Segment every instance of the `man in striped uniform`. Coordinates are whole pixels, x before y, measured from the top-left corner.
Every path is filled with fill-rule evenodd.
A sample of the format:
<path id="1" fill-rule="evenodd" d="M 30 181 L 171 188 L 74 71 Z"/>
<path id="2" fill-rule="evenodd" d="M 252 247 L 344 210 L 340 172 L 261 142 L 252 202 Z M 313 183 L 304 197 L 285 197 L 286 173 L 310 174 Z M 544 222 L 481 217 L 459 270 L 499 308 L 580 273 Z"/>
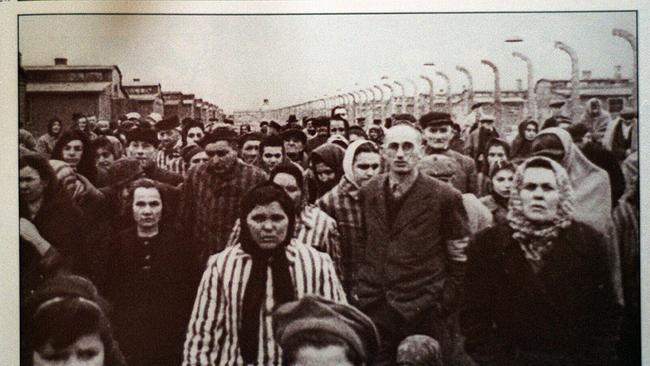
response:
<path id="1" fill-rule="evenodd" d="M 237 137 L 236 133 L 227 128 L 220 127 L 205 136 L 200 143 L 208 156 L 209 161 L 189 170 L 183 186 L 180 215 L 180 224 L 185 230 L 185 234 L 191 244 L 193 242 L 196 256 L 201 266 L 205 265 L 208 257 L 224 249 L 233 225 L 239 216 L 240 208 L 240 199 L 249 189 L 267 178 L 266 174 L 258 168 L 244 163 L 237 158 Z"/>
<path id="2" fill-rule="evenodd" d="M 271 182 L 266 182 L 257 186 L 244 196 L 240 218 L 242 231 L 239 243 L 211 257 L 200 284 L 188 329 L 184 348 L 183 365 L 280 365 L 282 355 L 278 344 L 273 336 L 271 313 L 276 306 L 313 294 L 319 295 L 337 302 L 346 303 L 345 295 L 329 256 L 303 244 L 291 239 L 295 216 L 293 204 L 282 188 Z"/>
<path id="3" fill-rule="evenodd" d="M 180 140 L 180 132 L 178 131 L 179 121 L 177 116 L 173 116 L 167 119 L 164 119 L 154 125 L 158 135 L 159 145 L 158 150 L 156 153 L 156 164 L 159 168 L 167 170 L 178 174 L 183 175 L 184 171 L 184 166 L 182 158 L 177 148 Z"/>
<path id="4" fill-rule="evenodd" d="M 281 186 L 293 201 L 295 210 L 297 214 L 295 228 L 292 236 L 299 242 L 305 244 L 330 255 L 335 264 L 339 278 L 343 281 L 341 264 L 340 237 L 336 221 L 321 209 L 314 205 L 307 204 L 302 172 L 297 165 L 289 160 L 281 163 L 272 170 L 269 180 Z M 228 242 L 228 246 L 234 245 L 239 241 L 240 231 L 240 221 L 236 220 Z"/>
<path id="5" fill-rule="evenodd" d="M 372 142 L 365 140 L 357 140 L 347 148 L 343 159 L 344 176 L 336 186 L 317 200 L 316 205 L 335 220 L 341 235 L 342 278 L 343 284 L 347 294 L 350 295 L 355 282 L 355 271 L 358 266 L 359 256 L 362 252 L 364 247 L 363 232 L 363 223 L 362 208 L 359 199 L 359 190 L 372 178 L 381 171 L 381 158 L 377 146 Z"/>

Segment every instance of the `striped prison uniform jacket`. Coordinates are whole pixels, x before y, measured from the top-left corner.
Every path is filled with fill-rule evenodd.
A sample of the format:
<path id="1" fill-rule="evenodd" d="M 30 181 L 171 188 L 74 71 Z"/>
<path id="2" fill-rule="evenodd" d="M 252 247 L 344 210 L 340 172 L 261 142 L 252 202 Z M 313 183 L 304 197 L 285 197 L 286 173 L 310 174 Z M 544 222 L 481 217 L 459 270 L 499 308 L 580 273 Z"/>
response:
<path id="1" fill-rule="evenodd" d="M 243 298 L 252 267 L 252 258 L 237 244 L 211 257 L 200 284 L 188 328 L 184 347 L 183 366 L 206 365 L 242 365 L 243 361 L 238 344 L 239 328 L 243 316 L 254 316 L 254 314 L 242 314 Z M 346 303 L 345 295 L 329 256 L 294 240 L 285 248 L 295 295 L 297 300 L 309 294 L 316 294 L 340 303 Z M 272 322 L 272 312 L 275 306 L 272 292 L 273 282 L 271 270 L 269 266 L 266 287 L 266 295 L 260 314 L 258 359 L 255 365 L 281 365 L 281 350 L 273 337 Z"/>
<path id="2" fill-rule="evenodd" d="M 365 245 L 362 209 L 359 199 L 359 189 L 344 177 L 343 177 L 339 183 L 332 189 L 316 201 L 316 205 L 336 221 L 337 226 L 340 233 L 340 249 L 342 274 L 341 278 L 345 291 L 349 294 L 355 282 L 355 272 L 359 265 L 360 258 L 362 258 Z"/>
<path id="3" fill-rule="evenodd" d="M 293 238 L 299 242 L 316 249 L 321 252 L 329 254 L 334 263 L 339 279 L 343 280 L 342 276 L 340 244 L 340 236 L 335 220 L 319 208 L 313 205 L 306 205 L 299 216 L 296 221 Z M 233 227 L 227 246 L 231 246 L 239 242 L 239 237 L 241 229 L 239 220 L 238 218 Z"/>
<path id="4" fill-rule="evenodd" d="M 177 151 L 173 151 L 170 153 L 168 153 L 163 150 L 157 150 L 155 160 L 156 164 L 160 169 L 164 169 L 184 176 L 185 170 L 185 163 L 182 157 Z"/>
<path id="5" fill-rule="evenodd" d="M 194 250 L 201 265 L 205 265 L 209 256 L 225 249 L 233 225 L 240 215 L 240 200 L 247 191 L 257 184 L 267 179 L 266 174 L 258 168 L 237 160 L 232 170 L 225 175 L 217 175 L 211 172 L 209 163 L 202 164 L 190 170 L 183 185 L 181 199 L 181 206 L 179 224 L 185 229 L 185 236 L 194 246 Z"/>

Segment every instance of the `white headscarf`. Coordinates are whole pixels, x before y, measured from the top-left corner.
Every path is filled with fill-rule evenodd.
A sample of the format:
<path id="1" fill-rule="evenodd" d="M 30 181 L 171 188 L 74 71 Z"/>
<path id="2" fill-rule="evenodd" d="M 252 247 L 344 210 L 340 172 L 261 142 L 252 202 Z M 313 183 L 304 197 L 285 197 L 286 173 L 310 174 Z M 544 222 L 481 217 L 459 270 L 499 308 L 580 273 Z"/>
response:
<path id="1" fill-rule="evenodd" d="M 373 142 L 363 139 L 358 139 L 360 140 L 356 140 L 349 145 L 345 152 L 342 164 L 345 178 L 356 187 L 359 188 L 354 178 L 353 167 L 354 159 L 356 152 L 359 147 L 365 143 L 369 143 L 376 146 Z"/>

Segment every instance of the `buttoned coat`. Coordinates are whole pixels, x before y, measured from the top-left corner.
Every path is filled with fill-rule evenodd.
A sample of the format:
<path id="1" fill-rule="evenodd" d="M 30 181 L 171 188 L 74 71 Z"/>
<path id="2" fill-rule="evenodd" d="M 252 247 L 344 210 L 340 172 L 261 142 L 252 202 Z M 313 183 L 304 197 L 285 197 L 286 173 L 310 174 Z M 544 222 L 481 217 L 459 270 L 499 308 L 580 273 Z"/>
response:
<path id="1" fill-rule="evenodd" d="M 449 246 L 461 242 L 468 236 L 467 217 L 459 191 L 433 178 L 420 174 L 404 197 L 404 202 L 391 227 L 387 218 L 386 194 L 387 174 L 382 174 L 370 180 L 361 191 L 361 198 L 366 231 L 364 235 L 366 244 L 360 256 L 359 283 L 355 292 L 362 310 L 384 299 L 407 320 L 414 319 L 424 311 L 436 310 L 441 313 L 451 311 L 456 302 L 464 265 L 462 250 L 460 254 Z"/>

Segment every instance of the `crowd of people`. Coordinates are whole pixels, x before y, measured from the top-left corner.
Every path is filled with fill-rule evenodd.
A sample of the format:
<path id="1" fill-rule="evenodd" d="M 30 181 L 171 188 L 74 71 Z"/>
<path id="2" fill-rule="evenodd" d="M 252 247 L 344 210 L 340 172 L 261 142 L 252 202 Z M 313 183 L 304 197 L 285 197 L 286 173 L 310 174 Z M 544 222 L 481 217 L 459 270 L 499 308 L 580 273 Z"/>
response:
<path id="1" fill-rule="evenodd" d="M 493 117 L 479 108 L 474 125 L 462 129 L 447 112 L 430 112 L 419 117 L 399 113 L 384 121 L 350 120 L 344 106 L 335 107 L 329 116 L 261 122 L 258 130 L 225 118 L 206 121 L 131 112 L 115 121 L 97 120 L 76 113 L 68 124 L 56 117 L 49 120 L 47 133 L 36 140 L 28 131 L 20 129 L 19 179 L 20 201 L 21 358 L 25 365 L 389 365 L 640 365 L 640 297 L 638 160 L 635 111 L 625 108 L 615 120 L 593 99 L 579 121 L 558 114 L 540 123 L 529 117 L 521 122 L 513 142 L 501 137 Z"/>

